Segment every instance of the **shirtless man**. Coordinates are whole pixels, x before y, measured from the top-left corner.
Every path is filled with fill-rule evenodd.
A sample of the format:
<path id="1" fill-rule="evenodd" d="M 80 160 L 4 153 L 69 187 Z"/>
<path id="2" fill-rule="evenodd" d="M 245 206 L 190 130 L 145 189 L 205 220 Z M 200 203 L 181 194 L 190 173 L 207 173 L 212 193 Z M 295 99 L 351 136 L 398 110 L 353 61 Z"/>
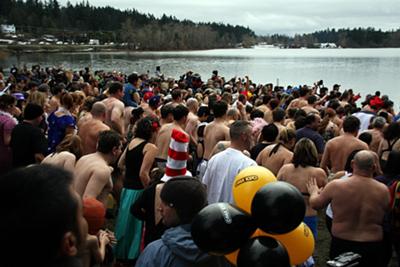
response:
<path id="1" fill-rule="evenodd" d="M 385 118 L 378 116 L 379 117 L 375 117 L 372 122 L 372 129 L 365 131 L 366 132 L 370 133 L 372 137 L 372 140 L 369 147 L 371 148 L 369 149 L 375 152 L 378 153 L 380 142 L 384 139 L 383 136 L 383 129 L 386 123 L 386 122 Z"/>
<path id="2" fill-rule="evenodd" d="M 113 82 L 110 86 L 108 90 L 110 96 L 102 101 L 106 107 L 106 118 L 105 123 L 112 129 L 118 133 L 122 136 L 125 136 L 124 117 L 124 104 L 121 100 L 124 94 L 123 87 L 122 83 L 117 82 Z"/>
<path id="3" fill-rule="evenodd" d="M 160 124 L 162 126 L 166 124 L 172 123 L 174 119 L 173 116 L 173 111 L 174 109 L 172 105 L 170 104 L 165 104 L 167 105 L 163 105 L 160 110 L 161 115 Z"/>
<path id="4" fill-rule="evenodd" d="M 81 154 L 85 155 L 96 152 L 96 147 L 98 139 L 99 133 L 103 131 L 110 130 L 110 127 L 105 124 L 104 122 L 106 115 L 106 105 L 102 102 L 96 102 L 93 106 L 91 112 L 92 118 L 88 120 L 83 122 L 78 129 L 78 134 L 82 141 L 83 153 Z"/>
<path id="5" fill-rule="evenodd" d="M 348 157 L 352 151 L 357 150 L 368 150 L 369 148 L 367 144 L 357 138 L 358 133 L 360 125 L 360 120 L 354 116 L 349 116 L 344 119 L 343 126 L 344 134 L 340 136 L 334 138 L 328 141 L 325 147 L 320 166 L 329 174 L 344 170 L 345 165 Z"/>
<path id="6" fill-rule="evenodd" d="M 286 113 L 285 112 L 282 108 L 276 108 L 272 113 L 273 120 L 273 124 L 277 127 L 279 131 L 278 137 L 279 139 L 279 135 L 282 131 L 286 130 L 286 127 L 283 125 L 285 118 Z"/>
<path id="7" fill-rule="evenodd" d="M 187 106 L 189 110 L 187 122 L 185 130 L 189 135 L 190 137 L 190 143 L 196 146 L 197 144 L 197 127 L 200 122 L 198 117 L 197 114 L 199 106 L 198 102 L 195 98 L 191 98 L 187 100 Z"/>
<path id="8" fill-rule="evenodd" d="M 308 98 L 309 92 L 308 88 L 304 87 L 301 87 L 299 90 L 300 97 L 295 99 L 292 101 L 290 103 L 287 108 L 287 109 L 294 108 L 301 108 L 307 106 L 308 102 L 307 100 Z"/>
<path id="9" fill-rule="evenodd" d="M 113 186 L 111 175 L 113 169 L 110 165 L 115 163 L 122 151 L 121 136 L 114 131 L 108 130 L 109 131 L 104 131 L 99 134 L 99 138 L 97 146 L 97 152 L 84 156 L 77 161 L 74 174 L 75 178 L 74 184 L 74 188 L 79 195 L 84 198 L 95 198 L 101 202 L 106 206 L 107 197 Z"/>
<path id="10" fill-rule="evenodd" d="M 228 141 L 230 140 L 229 133 L 229 127 L 226 126 L 226 113 L 229 106 L 223 101 L 218 101 L 213 105 L 214 121 L 210 123 L 205 127 L 204 136 L 204 141 L 205 149 L 203 158 L 206 160 L 209 160 L 212 151 L 215 145 L 220 141 L 226 140 Z"/>
<path id="11" fill-rule="evenodd" d="M 164 124 L 161 128 L 159 132 L 157 137 L 156 144 L 159 150 L 158 154 L 156 158 L 157 165 L 162 168 L 164 168 L 168 157 L 168 150 L 171 136 L 173 129 L 178 130 L 187 134 L 184 130 L 185 128 L 189 111 L 188 108 L 182 105 L 179 105 L 174 108 L 173 113 L 174 120 L 172 123 Z"/>
<path id="12" fill-rule="evenodd" d="M 389 192 L 386 186 L 373 179 L 372 173 L 374 173 L 376 166 L 374 162 L 374 157 L 372 152 L 363 150 L 357 153 L 352 161 L 353 175 L 346 179 L 337 179 L 327 184 L 322 190 L 318 188 L 315 179 L 310 179 L 307 186 L 310 197 L 309 201 L 311 206 L 316 209 L 320 209 L 331 203 L 334 213 L 332 227 L 332 237 L 330 255 L 331 259 L 344 252 L 352 251 L 362 256 L 360 266 L 382 266 L 379 262 L 382 258 L 381 250 L 383 246 L 382 242 L 383 236 L 382 224 L 384 215 L 389 206 L 390 197 Z"/>
<path id="13" fill-rule="evenodd" d="M 183 104 L 183 101 L 182 90 L 177 88 L 176 89 L 172 89 L 174 90 L 171 92 L 172 101 L 171 104 L 174 108 L 179 105 Z"/>
<path id="14" fill-rule="evenodd" d="M 227 103 L 223 101 L 218 101 L 214 103 L 213 108 L 214 120 L 205 127 L 204 132 L 204 150 L 203 159 L 198 167 L 198 174 L 201 179 L 206 171 L 208 161 L 211 157 L 214 148 L 219 141 L 229 141 L 230 139 L 229 132 L 229 128 L 226 124 L 226 115 L 228 107 Z"/>
<path id="15" fill-rule="evenodd" d="M 307 105 L 302 107 L 301 109 L 303 109 L 306 113 L 307 114 L 312 113 L 319 114 L 319 111 L 315 108 L 317 101 L 317 97 L 314 95 L 309 95 L 307 99 Z"/>

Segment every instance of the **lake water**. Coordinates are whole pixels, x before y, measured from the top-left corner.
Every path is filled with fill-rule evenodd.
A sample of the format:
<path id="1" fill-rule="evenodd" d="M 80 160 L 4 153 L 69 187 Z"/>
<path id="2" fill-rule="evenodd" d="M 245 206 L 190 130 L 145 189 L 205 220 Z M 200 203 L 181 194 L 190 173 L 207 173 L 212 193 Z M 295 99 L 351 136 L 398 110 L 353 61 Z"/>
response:
<path id="1" fill-rule="evenodd" d="M 177 78 L 189 70 L 199 73 L 203 79 L 210 77 L 213 70 L 219 70 L 219 75 L 229 78 L 236 76 L 241 77 L 248 75 L 255 83 L 265 83 L 270 82 L 285 86 L 290 85 L 309 84 L 322 79 L 327 87 L 331 88 L 334 83 L 342 84 L 341 89 L 351 88 L 356 92 L 360 92 L 364 97 L 366 93 L 372 93 L 379 89 L 384 94 L 388 94 L 398 105 L 400 98 L 400 49 L 285 49 L 256 47 L 252 49 L 223 49 L 200 51 L 159 52 L 129 52 L 91 53 L 25 54 L 18 57 L 13 56 L 0 60 L 0 66 L 6 69 L 10 68 L 13 64 L 19 65 L 26 64 L 30 66 L 38 63 L 44 66 L 63 65 L 68 68 L 79 69 L 89 66 L 94 70 L 116 70 L 128 73 L 134 71 L 141 73 L 149 71 L 153 73 L 158 65 L 166 76 L 171 76 Z"/>

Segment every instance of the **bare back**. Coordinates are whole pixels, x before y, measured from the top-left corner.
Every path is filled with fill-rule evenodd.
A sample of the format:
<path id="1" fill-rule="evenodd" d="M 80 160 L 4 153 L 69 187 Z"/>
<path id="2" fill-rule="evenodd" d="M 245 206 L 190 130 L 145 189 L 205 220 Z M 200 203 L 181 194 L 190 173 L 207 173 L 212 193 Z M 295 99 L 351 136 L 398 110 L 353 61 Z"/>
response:
<path id="1" fill-rule="evenodd" d="M 284 181 L 289 183 L 295 186 L 303 195 L 305 201 L 306 207 L 306 216 L 317 216 L 317 211 L 311 208 L 309 202 L 309 198 L 307 189 L 306 185 L 309 178 L 313 177 L 317 180 L 318 187 L 324 187 L 327 182 L 327 177 L 323 169 L 309 166 L 304 168 L 304 167 L 299 166 L 296 168 L 292 162 L 283 166 L 280 170 L 277 176 L 278 180 Z"/>
<path id="2" fill-rule="evenodd" d="M 105 122 L 109 127 L 117 132 L 123 136 L 124 136 L 125 131 L 124 110 L 124 106 L 123 102 L 118 99 L 114 97 L 107 97 L 109 98 L 103 100 L 102 103 L 104 103 L 106 107 L 106 118 Z"/>
<path id="3" fill-rule="evenodd" d="M 81 197 L 95 198 L 104 204 L 106 204 L 108 194 L 112 189 L 113 185 L 111 177 L 112 169 L 97 153 L 93 153 L 82 157 L 76 164 L 75 170 L 74 174 L 75 174 L 74 188 Z"/>
<path id="4" fill-rule="evenodd" d="M 292 152 L 282 145 L 280 145 L 279 149 L 274 153 L 271 156 L 270 154 L 273 149 L 277 144 L 272 144 L 263 149 L 258 156 L 256 160 L 257 164 L 258 164 L 265 167 L 271 171 L 275 175 L 277 175 L 282 166 L 286 164 L 291 162 L 293 156 Z"/>
<path id="5" fill-rule="evenodd" d="M 383 133 L 377 129 L 372 129 L 370 130 L 364 131 L 370 133 L 372 137 L 372 140 L 370 144 L 370 150 L 375 151 L 373 152 L 378 153 L 379 147 L 380 144 L 383 139 Z"/>
<path id="6" fill-rule="evenodd" d="M 322 157 L 321 163 L 321 167 L 325 169 L 328 167 L 332 173 L 336 173 L 336 172 L 344 170 L 347 159 L 350 154 L 355 150 L 369 150 L 368 145 L 355 137 L 349 134 L 345 134 L 334 138 L 328 141 L 325 147 L 325 150 Z"/>
<path id="7" fill-rule="evenodd" d="M 229 133 L 229 127 L 228 127 L 222 122 L 213 121 L 205 127 L 204 134 L 204 153 L 203 158 L 207 160 L 209 160 L 211 156 L 211 154 L 216 144 L 220 141 L 228 141 L 230 140 Z"/>
<path id="8" fill-rule="evenodd" d="M 168 150 L 172 132 L 174 128 L 175 129 L 180 131 L 186 133 L 178 124 L 174 123 L 169 123 L 162 126 L 158 134 L 156 141 L 156 145 L 159 150 L 157 155 L 156 158 L 166 160 L 168 156 Z"/>
<path id="9" fill-rule="evenodd" d="M 382 224 L 385 211 L 388 207 L 389 203 L 389 193 L 387 187 L 371 178 L 354 175 L 347 179 L 341 179 L 333 181 L 332 187 L 335 187 L 330 190 L 332 209 L 334 214 L 332 232 L 335 237 L 355 241 L 378 241 L 382 239 L 383 235 L 382 228 Z"/>
<path id="10" fill-rule="evenodd" d="M 44 158 L 41 164 L 48 164 L 60 167 L 71 172 L 74 172 L 75 165 L 76 159 L 75 155 L 67 151 L 63 151 L 59 153 L 53 153 Z"/>
<path id="11" fill-rule="evenodd" d="M 83 156 L 84 155 L 90 154 L 96 152 L 96 149 L 99 133 L 106 130 L 110 130 L 110 127 L 105 124 L 100 120 L 93 118 L 85 122 L 83 122 L 78 130 L 78 134 L 82 141 L 83 152 Z"/>

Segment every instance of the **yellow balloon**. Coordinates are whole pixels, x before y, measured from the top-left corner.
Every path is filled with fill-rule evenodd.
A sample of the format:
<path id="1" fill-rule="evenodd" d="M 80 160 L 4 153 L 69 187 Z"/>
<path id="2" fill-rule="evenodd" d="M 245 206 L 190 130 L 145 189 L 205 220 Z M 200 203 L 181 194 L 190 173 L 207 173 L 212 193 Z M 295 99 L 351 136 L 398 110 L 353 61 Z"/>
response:
<path id="1" fill-rule="evenodd" d="M 314 237 L 312 232 L 308 226 L 304 223 L 301 223 L 296 229 L 288 233 L 279 235 L 273 235 L 266 233 L 259 229 L 255 232 L 257 236 L 267 236 L 272 237 L 277 240 L 281 242 L 286 249 L 289 255 L 291 265 L 295 265 L 300 264 L 306 261 L 313 254 L 315 243 Z"/>
<path id="2" fill-rule="evenodd" d="M 239 172 L 235 178 L 232 189 L 233 193 L 233 196 L 236 206 L 251 214 L 251 205 L 253 198 L 259 189 L 268 183 L 276 181 L 276 178 L 274 174 L 266 168 L 261 166 L 251 166 L 246 168 Z"/>

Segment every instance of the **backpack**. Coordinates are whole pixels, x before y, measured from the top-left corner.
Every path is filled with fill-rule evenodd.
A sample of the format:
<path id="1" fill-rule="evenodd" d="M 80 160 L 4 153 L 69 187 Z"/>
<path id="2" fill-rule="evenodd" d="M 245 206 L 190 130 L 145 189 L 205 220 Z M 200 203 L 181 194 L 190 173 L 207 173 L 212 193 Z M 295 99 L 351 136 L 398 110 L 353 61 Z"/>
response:
<path id="1" fill-rule="evenodd" d="M 394 237 L 400 237 L 400 183 L 399 181 L 395 181 L 390 187 L 391 202 L 390 203 L 390 213 L 389 213 L 391 232 Z"/>

